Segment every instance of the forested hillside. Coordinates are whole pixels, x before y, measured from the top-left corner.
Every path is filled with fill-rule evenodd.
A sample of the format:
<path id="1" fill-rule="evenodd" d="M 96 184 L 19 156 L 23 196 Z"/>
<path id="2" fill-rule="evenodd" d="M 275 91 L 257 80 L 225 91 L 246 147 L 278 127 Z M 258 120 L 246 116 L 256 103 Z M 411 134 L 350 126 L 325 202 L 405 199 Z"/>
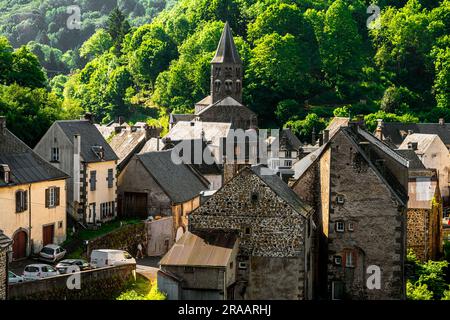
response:
<path id="1" fill-rule="evenodd" d="M 371 1 L 357 0 L 180 0 L 157 15 L 149 25 L 137 18 L 134 10 L 113 10 L 107 15 L 101 15 L 103 28 L 95 28 L 95 33 L 81 45 L 78 51 L 83 63 L 69 75 L 50 76 L 44 87 L 53 91 L 50 95 L 56 99 L 61 117 L 74 117 L 87 110 L 95 113 L 97 121 L 108 122 L 121 114 L 132 121 L 146 120 L 166 125 L 168 112 L 193 112 L 193 104 L 209 93 L 210 64 L 225 20 L 230 22 L 245 68 L 244 103 L 259 115 L 261 127 L 290 126 L 302 138 L 308 140 L 313 127 L 320 131 L 332 115 L 351 115 L 364 114 L 370 130 L 375 125 L 377 117 L 390 121 L 436 121 L 440 116 L 450 120 L 450 0 L 379 0 L 378 5 L 381 9 L 381 27 L 369 29 L 366 22 L 371 15 L 366 12 Z M 2 103 L 12 110 L 16 107 L 0 92 L 0 113 L 5 112 Z M 49 44 L 62 51 L 68 49 L 66 42 Z M 73 39 L 83 39 L 84 24 L 81 30 L 70 30 L 78 33 Z M 23 43 L 13 37 L 11 41 L 15 47 Z M 7 87 L 18 81 L 12 80 L 4 82 Z M 0 68 L 15 68 L 0 64 Z M 99 4 L 109 1 L 94 1 Z"/>

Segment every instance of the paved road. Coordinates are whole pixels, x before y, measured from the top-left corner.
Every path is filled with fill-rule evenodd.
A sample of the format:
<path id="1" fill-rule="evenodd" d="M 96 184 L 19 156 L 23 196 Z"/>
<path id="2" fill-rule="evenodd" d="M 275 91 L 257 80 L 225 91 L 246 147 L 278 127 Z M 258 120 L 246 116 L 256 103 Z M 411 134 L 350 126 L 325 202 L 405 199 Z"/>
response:
<path id="1" fill-rule="evenodd" d="M 136 272 L 144 276 L 150 280 L 152 281 L 156 280 L 157 276 L 157 272 L 159 268 L 159 262 L 161 258 L 162 257 L 146 257 L 142 259 L 137 259 L 137 261 Z"/>

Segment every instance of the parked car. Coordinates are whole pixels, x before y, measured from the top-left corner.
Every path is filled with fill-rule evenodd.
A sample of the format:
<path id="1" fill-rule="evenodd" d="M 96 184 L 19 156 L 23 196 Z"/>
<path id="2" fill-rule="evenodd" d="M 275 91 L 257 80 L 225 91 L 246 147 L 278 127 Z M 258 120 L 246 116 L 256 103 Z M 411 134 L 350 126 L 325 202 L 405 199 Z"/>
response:
<path id="1" fill-rule="evenodd" d="M 90 262 L 92 267 L 97 268 L 127 264 L 136 264 L 136 260 L 127 252 L 122 250 L 104 249 L 100 249 L 91 251 Z"/>
<path id="2" fill-rule="evenodd" d="M 59 275 L 59 272 L 53 267 L 49 265 L 45 264 L 32 264 L 25 267 L 23 275 L 24 280 L 28 281 L 29 280 L 37 280 L 45 278 L 54 276 Z"/>
<path id="3" fill-rule="evenodd" d="M 60 260 L 65 257 L 66 251 L 66 250 L 59 246 L 57 245 L 51 244 L 43 247 L 39 253 L 39 259 L 42 260 L 46 261 L 55 262 Z"/>
<path id="4" fill-rule="evenodd" d="M 10 284 L 14 284 L 23 282 L 24 280 L 22 276 L 19 276 L 14 273 L 10 271 L 8 271 L 8 283 Z"/>
<path id="5" fill-rule="evenodd" d="M 88 262 L 82 259 L 67 259 L 60 261 L 55 267 L 61 275 L 67 273 L 67 269 L 71 266 L 77 266 L 80 270 L 81 271 L 86 270 L 90 268 L 90 266 Z"/>

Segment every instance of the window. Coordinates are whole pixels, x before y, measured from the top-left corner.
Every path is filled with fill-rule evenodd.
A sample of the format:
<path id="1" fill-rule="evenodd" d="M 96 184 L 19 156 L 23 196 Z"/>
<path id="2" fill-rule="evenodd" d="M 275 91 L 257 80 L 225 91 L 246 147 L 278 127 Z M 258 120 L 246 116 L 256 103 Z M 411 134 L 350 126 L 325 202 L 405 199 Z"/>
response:
<path id="1" fill-rule="evenodd" d="M 339 281 L 333 281 L 332 284 L 332 300 L 339 300 L 343 299 L 344 293 L 344 286 L 343 282 Z"/>
<path id="2" fill-rule="evenodd" d="M 234 263 L 233 265 L 233 261 L 231 261 L 229 265 L 229 268 L 232 269 L 233 269 Z"/>
<path id="3" fill-rule="evenodd" d="M 108 175 L 107 179 L 108 183 L 108 188 L 113 188 L 114 183 L 112 182 L 114 182 L 113 169 L 108 169 Z"/>
<path id="4" fill-rule="evenodd" d="M 256 192 L 252 192 L 251 197 L 251 201 L 254 202 L 258 201 L 259 197 L 258 193 Z"/>
<path id="5" fill-rule="evenodd" d="M 334 257 L 333 261 L 335 265 L 341 265 L 342 263 L 342 257 L 338 255 L 334 256 Z"/>
<path id="6" fill-rule="evenodd" d="M 349 222 L 348 225 L 348 230 L 350 231 L 354 231 L 354 223 L 353 222 Z"/>
<path id="7" fill-rule="evenodd" d="M 61 229 L 63 228 L 63 221 L 59 221 L 58 224 L 58 228 Z"/>
<path id="8" fill-rule="evenodd" d="M 236 82 L 236 92 L 238 92 L 238 94 L 241 90 L 241 82 L 242 81 L 238 80 Z"/>
<path id="9" fill-rule="evenodd" d="M 354 267 L 354 255 L 352 251 L 350 251 L 346 253 L 346 267 Z"/>
<path id="10" fill-rule="evenodd" d="M 60 203 L 60 188 L 58 187 L 51 187 L 45 190 L 45 207 L 48 208 L 52 208 L 58 206 Z"/>
<path id="11" fill-rule="evenodd" d="M 285 154 L 286 159 L 287 158 L 291 158 L 292 156 L 292 154 L 290 150 L 287 150 Z"/>
<path id="12" fill-rule="evenodd" d="M 96 189 L 96 171 L 91 171 L 90 174 L 90 181 L 89 179 L 90 187 L 90 191 L 95 191 Z"/>
<path id="13" fill-rule="evenodd" d="M 23 190 L 18 190 L 16 193 L 16 212 L 18 213 L 26 211 L 28 208 L 28 192 Z"/>
<path id="14" fill-rule="evenodd" d="M 339 232 L 344 232 L 345 230 L 345 226 L 344 222 L 340 221 L 337 221 L 336 224 L 336 231 Z"/>
<path id="15" fill-rule="evenodd" d="M 292 166 L 292 161 L 291 160 L 287 160 L 286 162 L 285 160 L 285 166 L 290 167 Z"/>
<path id="16" fill-rule="evenodd" d="M 51 162 L 58 162 L 59 160 L 59 148 L 57 147 L 53 147 L 51 150 Z"/>
<path id="17" fill-rule="evenodd" d="M 336 198 L 336 202 L 339 204 L 344 204 L 345 200 L 344 196 L 342 195 L 337 195 Z"/>
<path id="18" fill-rule="evenodd" d="M 243 270 L 247 269 L 248 265 L 247 266 L 247 262 L 239 262 L 239 269 Z"/>
<path id="19" fill-rule="evenodd" d="M 226 80 L 225 83 L 225 90 L 228 92 L 232 91 L 232 84 L 233 84 L 232 80 Z"/>

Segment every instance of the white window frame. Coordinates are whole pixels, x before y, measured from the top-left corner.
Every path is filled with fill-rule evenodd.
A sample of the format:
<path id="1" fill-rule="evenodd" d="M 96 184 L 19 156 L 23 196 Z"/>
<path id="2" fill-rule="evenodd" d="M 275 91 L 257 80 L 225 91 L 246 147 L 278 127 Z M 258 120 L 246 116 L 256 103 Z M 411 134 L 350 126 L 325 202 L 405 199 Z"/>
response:
<path id="1" fill-rule="evenodd" d="M 50 187 L 49 190 L 49 195 L 48 204 L 50 208 L 53 207 L 55 207 L 56 203 L 56 188 L 54 187 Z"/>
<path id="2" fill-rule="evenodd" d="M 239 262 L 238 268 L 242 270 L 246 270 L 248 267 L 248 266 L 247 262 Z"/>
<path id="3" fill-rule="evenodd" d="M 343 204 L 345 203 L 345 199 L 344 195 L 340 195 L 340 194 L 336 196 L 336 202 L 339 204 Z"/>
<path id="4" fill-rule="evenodd" d="M 335 265 L 342 265 L 342 257 L 338 255 L 336 255 L 335 257 L 334 255 L 333 261 Z"/>
<path id="5" fill-rule="evenodd" d="M 352 222 L 348 222 L 347 229 L 350 231 L 354 231 L 354 223 Z"/>
<path id="6" fill-rule="evenodd" d="M 331 299 L 334 300 L 340 300 L 342 299 L 335 298 L 335 284 L 339 281 L 332 281 L 332 289 L 331 287 L 332 294 Z"/>
<path id="7" fill-rule="evenodd" d="M 337 221 L 336 224 L 336 231 L 339 232 L 345 232 L 345 223 L 342 221 Z M 342 226 L 342 228 L 338 227 L 341 226 Z"/>

